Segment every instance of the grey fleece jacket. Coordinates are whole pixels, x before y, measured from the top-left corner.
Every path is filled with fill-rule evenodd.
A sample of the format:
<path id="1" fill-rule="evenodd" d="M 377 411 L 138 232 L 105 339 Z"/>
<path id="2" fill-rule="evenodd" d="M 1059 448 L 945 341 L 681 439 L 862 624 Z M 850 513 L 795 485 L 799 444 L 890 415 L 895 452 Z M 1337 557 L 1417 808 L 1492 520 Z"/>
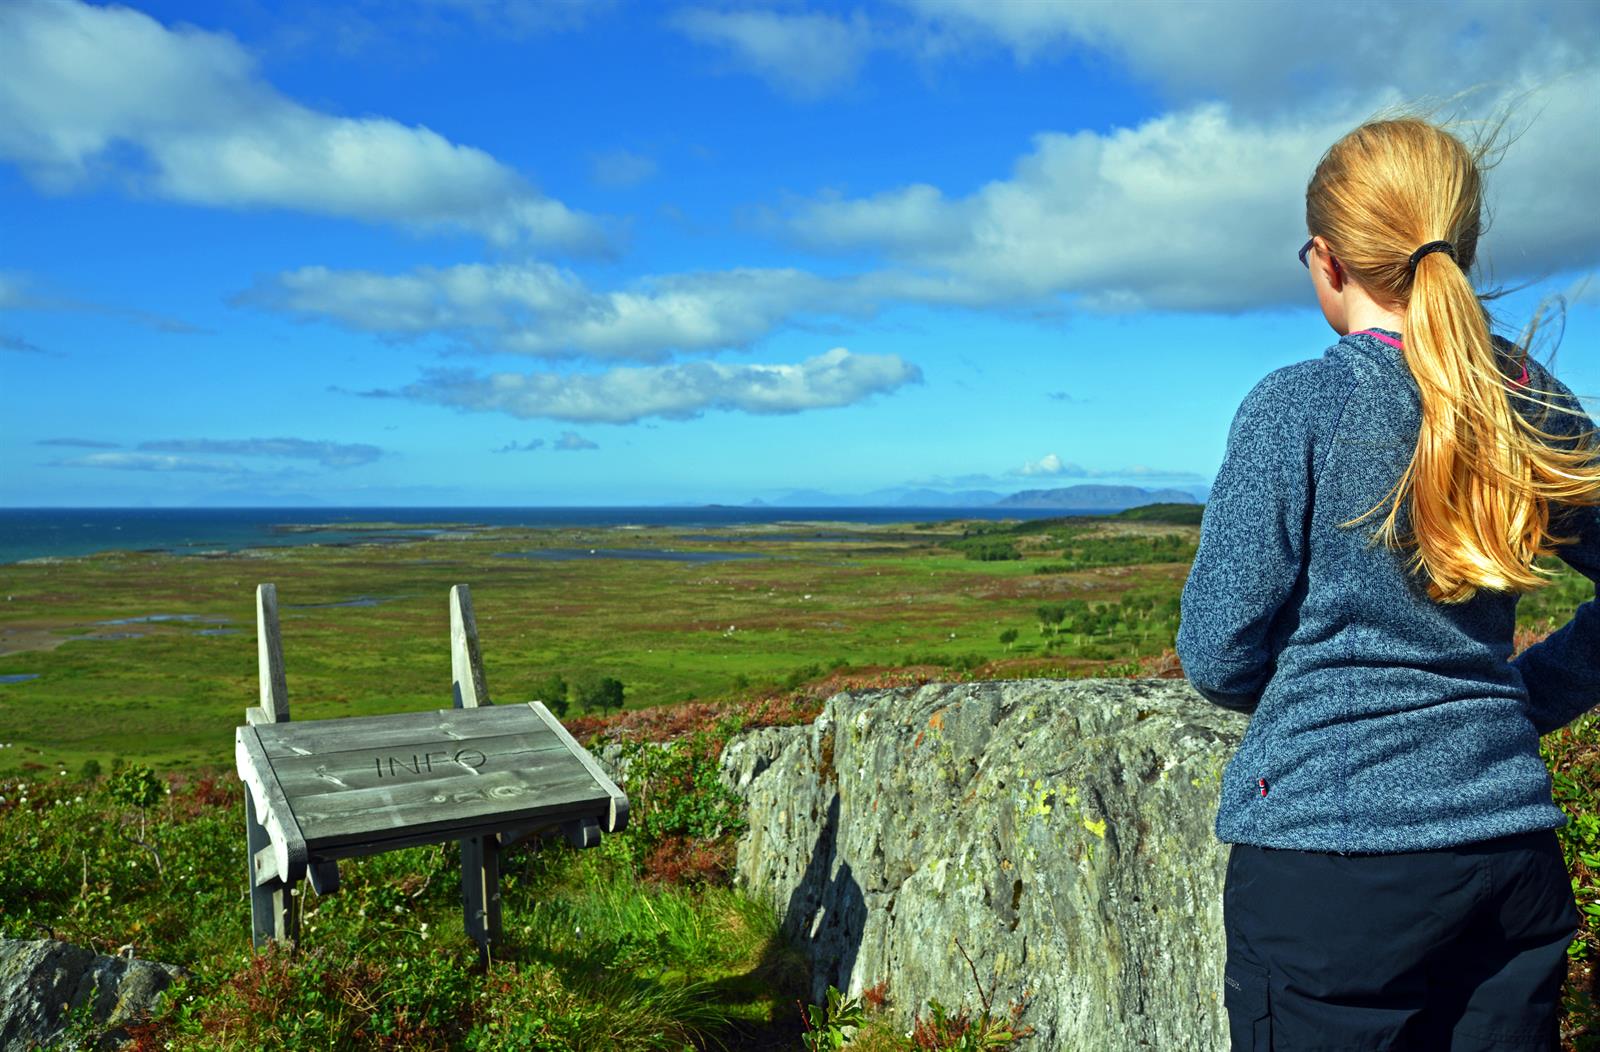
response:
<path id="1" fill-rule="evenodd" d="M 1600 602 L 1587 600 L 1566 626 L 1509 662 L 1518 596 L 1481 590 L 1470 602 L 1436 604 L 1405 567 L 1406 553 L 1363 543 L 1388 509 L 1343 530 L 1334 527 L 1381 502 L 1410 460 L 1420 425 L 1419 392 L 1392 331 L 1369 330 L 1343 337 L 1320 357 L 1278 368 L 1253 387 L 1233 418 L 1224 459 L 1204 510 L 1198 551 L 1183 590 L 1176 648 L 1189 680 L 1218 705 L 1252 713 L 1245 735 L 1223 775 L 1215 832 L 1225 842 L 1338 853 L 1387 853 L 1438 848 L 1566 824 L 1537 748 L 1540 735 L 1562 726 L 1600 703 Z M 1558 549 L 1561 558 L 1600 586 L 1600 508 L 1563 505 L 1554 510 L 1555 532 L 1578 534 L 1578 542 Z M 1570 390 L 1530 359 L 1527 389 L 1581 410 Z M 1551 412 L 1543 427 L 1569 436 L 1594 425 L 1589 418 Z M 1514 381 L 1522 375 L 1509 344 L 1497 338 L 1503 370 Z M 1538 423 L 1538 407 L 1513 396 L 1518 411 Z"/>

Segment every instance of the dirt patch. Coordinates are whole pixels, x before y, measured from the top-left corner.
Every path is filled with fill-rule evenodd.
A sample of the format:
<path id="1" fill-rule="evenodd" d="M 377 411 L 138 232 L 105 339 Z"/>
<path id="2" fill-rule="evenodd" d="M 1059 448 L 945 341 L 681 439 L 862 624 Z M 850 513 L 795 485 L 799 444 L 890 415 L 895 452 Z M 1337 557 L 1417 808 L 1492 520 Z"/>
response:
<path id="1" fill-rule="evenodd" d="M 0 626 L 0 657 L 17 653 L 52 650 L 74 637 L 57 635 L 51 629 L 23 626 Z"/>

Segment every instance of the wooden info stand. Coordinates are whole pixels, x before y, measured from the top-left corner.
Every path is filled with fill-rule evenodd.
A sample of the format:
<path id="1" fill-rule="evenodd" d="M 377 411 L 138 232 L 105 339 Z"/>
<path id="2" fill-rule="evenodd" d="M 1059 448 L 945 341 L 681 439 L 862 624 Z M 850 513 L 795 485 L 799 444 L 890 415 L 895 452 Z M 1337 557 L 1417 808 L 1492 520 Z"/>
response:
<path id="1" fill-rule="evenodd" d="M 295 885 L 306 878 L 320 896 L 339 888 L 338 859 L 451 840 L 460 842 L 464 925 L 486 963 L 501 935 L 499 852 L 511 844 L 532 835 L 560 831 L 576 848 L 597 846 L 602 832 L 621 832 L 627 821 L 628 799 L 541 701 L 491 707 L 486 688 L 469 591 L 463 584 L 450 589 L 450 628 L 454 709 L 290 723 L 274 584 L 260 584 L 256 595 L 261 705 L 246 709 L 246 725 L 236 729 L 236 768 L 246 787 L 247 857 L 254 945 L 259 951 L 271 940 L 298 941 Z"/>

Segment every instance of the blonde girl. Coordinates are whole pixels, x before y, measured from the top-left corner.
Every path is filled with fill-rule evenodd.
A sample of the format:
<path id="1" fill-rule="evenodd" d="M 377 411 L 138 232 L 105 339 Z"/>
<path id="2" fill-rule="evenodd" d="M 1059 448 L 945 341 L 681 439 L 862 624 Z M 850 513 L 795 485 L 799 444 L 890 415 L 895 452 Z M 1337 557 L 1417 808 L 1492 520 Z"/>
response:
<path id="1" fill-rule="evenodd" d="M 1539 754 L 1539 739 L 1600 703 L 1600 604 L 1588 600 L 1565 626 L 1510 661 L 1517 599 L 1548 580 L 1534 558 L 1551 553 L 1600 584 L 1600 451 L 1593 425 L 1571 392 L 1520 346 L 1494 335 L 1469 277 L 1482 231 L 1482 154 L 1426 119 L 1369 121 L 1325 153 L 1307 186 L 1307 241 L 1300 254 L 1324 317 L 1341 338 L 1320 356 L 1272 371 L 1248 393 L 1232 421 L 1224 460 L 1204 513 L 1198 552 L 1184 589 L 1177 650 L 1192 684 L 1212 702 L 1252 714 L 1224 776 L 1215 831 L 1230 847 L 1224 905 L 1227 955 L 1223 993 L 1234 1049 L 1555 1050 L 1561 987 L 1578 917 L 1555 831 L 1566 822 Z"/>

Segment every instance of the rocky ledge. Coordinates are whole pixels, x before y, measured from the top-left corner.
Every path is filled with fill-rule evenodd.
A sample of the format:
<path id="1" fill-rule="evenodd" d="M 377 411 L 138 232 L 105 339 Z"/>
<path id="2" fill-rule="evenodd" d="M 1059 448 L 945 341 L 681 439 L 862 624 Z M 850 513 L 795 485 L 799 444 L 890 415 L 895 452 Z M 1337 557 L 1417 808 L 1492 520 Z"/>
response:
<path id="1" fill-rule="evenodd" d="M 747 802 L 750 827 L 737 846 L 737 882 L 777 906 L 786 932 L 809 952 L 816 1001 L 830 984 L 852 995 L 885 982 L 890 1006 L 906 1027 L 931 996 L 949 1008 L 980 1004 L 973 969 L 998 1016 L 1018 1002 L 1034 1050 L 1222 1049 L 1228 1044 L 1222 1005 L 1222 884 L 1228 849 L 1211 832 L 1222 769 L 1243 731 L 1244 717 L 1210 705 L 1182 680 L 986 681 L 835 695 L 811 725 L 753 730 L 730 741 L 722 754 L 722 777 Z"/>
<path id="2" fill-rule="evenodd" d="M 138 1021 L 155 1008 L 162 993 L 183 972 L 172 965 L 118 956 L 101 955 L 59 940 L 16 940 L 0 938 L 0 1052 L 23 1052 L 37 1048 L 113 1048 L 128 1036 L 123 1027 Z"/>

